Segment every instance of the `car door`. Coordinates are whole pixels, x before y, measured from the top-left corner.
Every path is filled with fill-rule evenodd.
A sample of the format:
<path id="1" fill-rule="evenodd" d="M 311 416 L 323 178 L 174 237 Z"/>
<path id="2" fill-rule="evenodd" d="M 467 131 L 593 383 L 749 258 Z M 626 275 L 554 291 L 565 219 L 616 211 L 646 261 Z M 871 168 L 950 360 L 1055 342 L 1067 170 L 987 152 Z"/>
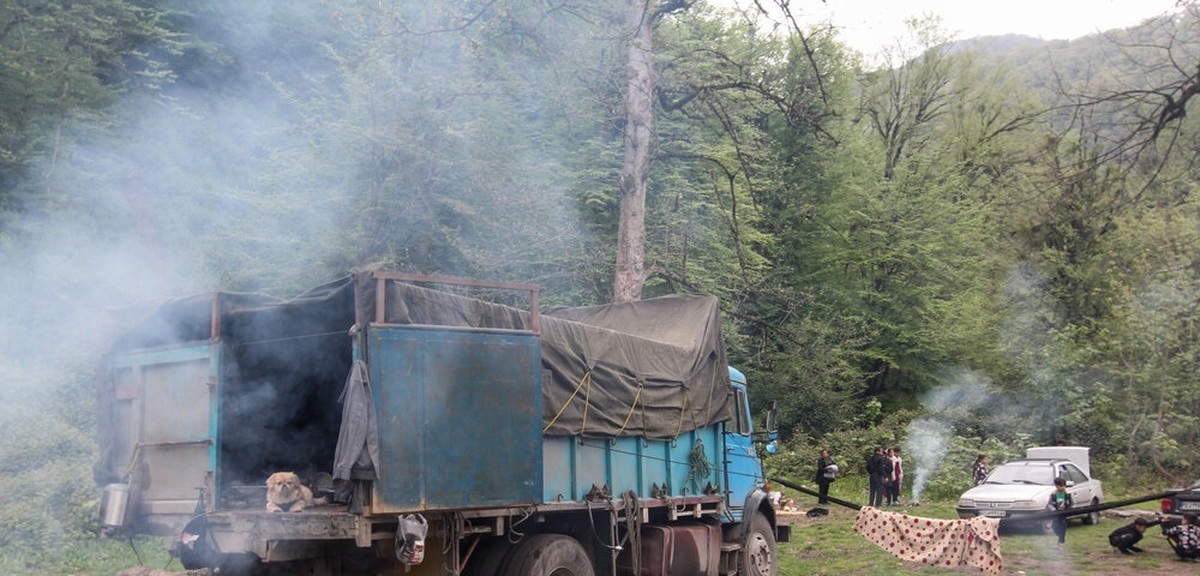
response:
<path id="1" fill-rule="evenodd" d="M 1071 495 L 1073 503 L 1075 507 L 1081 507 L 1090 505 L 1095 496 L 1094 491 L 1094 487 L 1085 473 L 1072 463 L 1065 463 L 1061 465 L 1060 475 L 1068 480 L 1068 490 Z"/>

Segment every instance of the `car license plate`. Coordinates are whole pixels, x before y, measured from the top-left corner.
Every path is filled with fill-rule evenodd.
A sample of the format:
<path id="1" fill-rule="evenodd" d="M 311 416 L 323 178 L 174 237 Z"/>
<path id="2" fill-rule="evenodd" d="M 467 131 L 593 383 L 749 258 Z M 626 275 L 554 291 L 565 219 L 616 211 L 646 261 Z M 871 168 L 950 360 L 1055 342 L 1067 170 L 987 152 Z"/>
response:
<path id="1" fill-rule="evenodd" d="M 983 510 L 981 516 L 1002 518 L 1006 516 L 1006 512 L 1002 510 Z"/>
<path id="2" fill-rule="evenodd" d="M 1181 501 L 1178 506 L 1179 510 L 1200 510 L 1200 501 Z"/>

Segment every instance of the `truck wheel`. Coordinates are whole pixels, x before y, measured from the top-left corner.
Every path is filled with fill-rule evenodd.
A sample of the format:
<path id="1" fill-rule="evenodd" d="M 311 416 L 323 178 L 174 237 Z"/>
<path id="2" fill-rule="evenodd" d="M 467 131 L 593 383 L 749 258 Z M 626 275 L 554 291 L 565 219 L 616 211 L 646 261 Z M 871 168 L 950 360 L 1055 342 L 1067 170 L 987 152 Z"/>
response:
<path id="1" fill-rule="evenodd" d="M 512 544 L 501 538 L 492 538 L 480 544 L 479 549 L 469 561 L 462 572 L 463 576 L 502 576 L 501 570 L 506 556 L 512 549 Z"/>
<path id="2" fill-rule="evenodd" d="M 742 562 L 738 573 L 750 576 L 777 576 L 777 545 L 774 533 L 769 522 L 763 514 L 755 512 L 750 522 L 749 529 L 743 547 Z"/>
<path id="3" fill-rule="evenodd" d="M 595 576 L 589 557 L 581 545 L 574 539 L 568 536 L 559 534 L 537 534 L 526 537 L 512 552 L 504 564 L 503 576 Z"/>

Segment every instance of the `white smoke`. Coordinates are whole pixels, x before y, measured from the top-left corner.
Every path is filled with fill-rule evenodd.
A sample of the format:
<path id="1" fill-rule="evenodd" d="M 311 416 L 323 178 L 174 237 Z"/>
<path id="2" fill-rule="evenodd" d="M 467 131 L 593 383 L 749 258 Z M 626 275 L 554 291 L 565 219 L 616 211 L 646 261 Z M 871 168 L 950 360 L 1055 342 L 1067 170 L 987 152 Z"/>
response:
<path id="1" fill-rule="evenodd" d="M 930 476 L 947 452 L 949 433 L 949 425 L 934 418 L 919 418 L 909 423 L 905 445 L 910 460 L 917 465 L 913 475 L 912 500 L 918 503 Z"/>
<path id="2" fill-rule="evenodd" d="M 927 415 L 913 420 L 908 425 L 904 447 L 909 456 L 907 469 L 913 470 L 912 497 L 918 503 L 932 475 L 937 469 L 948 450 L 954 421 L 967 417 L 971 411 L 980 406 L 990 398 L 984 377 L 967 369 L 959 368 L 947 374 L 947 385 L 939 387 L 927 393 L 922 402 Z"/>

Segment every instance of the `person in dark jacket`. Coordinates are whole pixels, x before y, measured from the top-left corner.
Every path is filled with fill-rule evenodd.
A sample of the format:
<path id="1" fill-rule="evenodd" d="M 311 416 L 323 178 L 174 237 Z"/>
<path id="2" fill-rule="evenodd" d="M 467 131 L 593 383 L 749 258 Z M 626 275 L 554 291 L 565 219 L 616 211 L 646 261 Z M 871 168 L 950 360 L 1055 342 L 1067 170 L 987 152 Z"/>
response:
<path id="1" fill-rule="evenodd" d="M 821 449 L 820 456 L 816 463 L 816 472 L 814 480 L 818 487 L 819 499 L 818 504 L 828 504 L 828 493 L 829 485 L 833 482 L 835 477 L 829 470 L 830 466 L 835 466 L 834 460 L 831 458 L 827 449 Z"/>
<path id="2" fill-rule="evenodd" d="M 976 460 L 972 466 L 972 478 L 974 485 L 979 485 L 983 483 L 988 473 L 987 462 L 989 457 L 985 454 L 979 454 Z"/>
<path id="3" fill-rule="evenodd" d="M 1142 540 L 1146 528 L 1154 523 L 1144 518 L 1139 517 L 1134 522 L 1121 527 L 1110 533 L 1109 538 L 1110 545 L 1123 554 L 1129 555 L 1144 552 L 1136 544 Z"/>
<path id="4" fill-rule="evenodd" d="M 1073 504 L 1071 495 L 1067 490 L 1065 477 L 1058 477 L 1054 479 L 1055 491 L 1050 495 L 1048 503 L 1048 508 L 1058 511 L 1065 511 L 1071 508 Z M 1064 547 L 1067 524 L 1067 515 L 1058 515 L 1052 519 L 1051 524 L 1054 533 L 1058 539 L 1058 546 L 1060 549 Z"/>
<path id="5" fill-rule="evenodd" d="M 874 453 L 868 459 L 866 465 L 867 472 L 869 476 L 869 506 L 878 508 L 882 506 L 884 495 L 884 486 L 885 478 L 890 477 L 891 467 L 891 461 L 884 453 L 884 449 L 880 447 L 875 449 Z"/>

